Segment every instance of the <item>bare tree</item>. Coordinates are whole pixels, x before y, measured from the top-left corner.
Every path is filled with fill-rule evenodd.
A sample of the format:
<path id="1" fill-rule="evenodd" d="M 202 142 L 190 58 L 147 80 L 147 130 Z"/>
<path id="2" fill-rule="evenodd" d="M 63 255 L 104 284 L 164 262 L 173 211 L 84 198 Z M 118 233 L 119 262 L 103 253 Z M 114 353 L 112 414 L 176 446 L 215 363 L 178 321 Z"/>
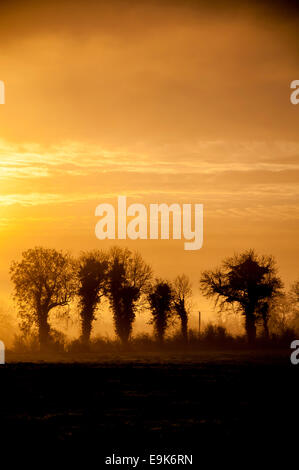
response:
<path id="1" fill-rule="evenodd" d="M 245 316 L 245 326 L 248 342 L 253 343 L 256 337 L 256 321 L 262 317 L 264 322 L 264 326 L 268 326 L 269 313 L 269 309 L 264 307 L 273 297 L 279 293 L 282 287 L 282 283 L 280 279 L 276 274 L 276 268 L 273 258 L 269 256 L 259 256 L 252 250 L 250 250 L 230 258 L 225 259 L 220 268 L 213 271 L 204 271 L 200 280 L 201 290 L 206 297 L 216 297 L 216 303 L 222 308 L 234 306 Z"/>
<path id="2" fill-rule="evenodd" d="M 181 331 L 183 339 L 187 342 L 188 338 L 188 311 L 189 307 L 190 299 L 192 295 L 192 287 L 189 278 L 184 274 L 176 277 L 173 283 L 173 298 L 174 308 L 176 313 L 180 319 L 181 323 Z"/>
<path id="3" fill-rule="evenodd" d="M 284 335 L 288 331 L 292 330 L 298 333 L 299 331 L 299 281 L 292 284 L 290 290 L 282 295 L 276 297 L 270 306 L 271 312 L 271 317 L 270 322 L 271 330 L 277 334 Z"/>
<path id="4" fill-rule="evenodd" d="M 116 334 L 125 345 L 127 343 L 131 335 L 133 323 L 135 319 L 138 303 L 143 295 L 147 293 L 152 273 L 151 267 L 145 263 L 138 251 L 133 253 L 129 250 L 118 247 L 113 247 L 109 253 L 109 263 L 107 289 L 107 295 L 112 309 Z"/>
<path id="5" fill-rule="evenodd" d="M 291 309 L 293 313 L 293 321 L 294 327 L 298 332 L 299 330 L 299 280 L 298 280 L 292 284 L 289 295 L 291 301 L 292 307 Z"/>
<path id="6" fill-rule="evenodd" d="M 166 330 L 173 312 L 172 308 L 173 296 L 173 292 L 170 282 L 164 281 L 157 279 L 152 287 L 151 291 L 148 296 L 149 303 L 153 319 L 154 328 L 156 336 L 158 340 L 161 344 L 164 342 L 164 338 Z"/>
<path id="7" fill-rule="evenodd" d="M 108 264 L 107 255 L 101 251 L 92 251 L 90 252 L 86 252 L 81 255 L 78 262 L 78 287 L 77 294 L 79 298 L 79 304 L 81 308 L 80 312 L 81 322 L 81 338 L 82 342 L 86 347 L 89 343 L 92 329 L 92 324 L 95 318 L 95 313 L 101 298 L 105 295 L 107 278 Z"/>
<path id="8" fill-rule="evenodd" d="M 293 317 L 292 305 L 290 297 L 287 293 L 276 298 L 274 302 L 271 302 L 270 311 L 271 314 L 269 320 L 269 324 L 272 332 L 276 335 L 283 335 L 294 326 L 293 323 L 294 315 Z"/>
<path id="9" fill-rule="evenodd" d="M 40 347 L 42 350 L 48 348 L 50 341 L 50 326 L 48 321 L 49 313 L 53 308 L 67 306 L 75 293 L 75 286 L 74 265 L 71 257 L 66 253 L 41 247 L 36 247 L 23 252 L 21 261 L 12 263 L 10 271 L 11 277 L 14 284 L 14 298 L 17 303 L 19 310 L 19 315 L 23 323 L 23 329 L 29 323 L 34 325 L 38 328 Z"/>
<path id="10" fill-rule="evenodd" d="M 290 291 L 290 295 L 295 306 L 296 305 L 298 308 L 299 304 L 299 279 L 292 284 Z"/>

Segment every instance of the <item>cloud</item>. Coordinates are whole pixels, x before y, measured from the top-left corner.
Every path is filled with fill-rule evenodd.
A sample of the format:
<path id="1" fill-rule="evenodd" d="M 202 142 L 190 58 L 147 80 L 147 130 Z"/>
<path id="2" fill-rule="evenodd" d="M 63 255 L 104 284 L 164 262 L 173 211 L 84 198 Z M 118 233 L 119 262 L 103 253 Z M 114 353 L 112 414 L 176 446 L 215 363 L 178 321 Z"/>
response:
<path id="1" fill-rule="evenodd" d="M 68 214 L 73 214 L 80 204 L 80 216 L 91 216 L 97 204 L 104 200 L 115 203 L 118 195 L 125 194 L 131 203 L 135 198 L 144 203 L 157 202 L 199 202 L 205 204 L 205 212 L 208 217 L 245 217 L 258 218 L 297 219 L 298 212 L 296 208 L 299 192 L 296 175 L 299 175 L 299 164 L 296 158 L 299 153 L 299 142 L 293 141 L 245 141 L 199 140 L 192 145 L 184 143 L 180 145 L 166 144 L 149 148 L 141 144 L 125 148 L 104 148 L 99 145 L 77 142 L 67 142 L 61 145 L 44 146 L 36 143 L 13 144 L 2 140 L 0 144 L 0 177 L 2 184 L 0 207 L 6 209 L 19 207 L 26 209 L 27 217 L 32 217 L 28 209 L 37 210 L 46 206 L 51 207 L 51 220 L 55 219 L 55 207 L 58 211 L 57 217 L 61 216 L 61 207 L 68 205 Z M 7 226 L 7 220 L 2 219 L 2 226 Z M 44 213 L 35 216 L 44 220 Z"/>
<path id="2" fill-rule="evenodd" d="M 254 2 L 252 7 L 228 4 L 220 12 L 213 7 L 207 7 L 207 2 L 194 2 L 188 5 L 184 2 L 129 2 L 87 2 L 88 8 L 83 1 L 72 4 L 71 13 L 67 2 L 42 2 L 44 5 L 17 3 L 17 7 L 7 5 L 1 13 L 0 24 L 0 36 L 2 47 L 0 53 L 2 79 L 6 81 L 7 99 L 4 112 L 0 117 L 1 134 L 9 139 L 38 141 L 51 143 L 77 139 L 101 142 L 103 146 L 143 142 L 148 144 L 171 141 L 177 143 L 194 141 L 199 137 L 204 139 L 225 138 L 272 138 L 280 134 L 283 139 L 298 135 L 296 117 L 289 101 L 289 84 L 297 72 L 298 56 L 294 35 L 297 30 L 297 21 L 294 16 L 271 17 L 272 24 L 269 28 L 269 15 L 275 8 L 264 9 Z"/>
<path id="3" fill-rule="evenodd" d="M 232 172 L 272 172 L 299 171 L 299 161 L 295 159 L 299 154 L 299 142 L 213 142 L 207 141 L 197 142 L 192 146 L 187 147 L 184 145 L 173 148 L 169 146 L 145 150 L 108 150 L 96 145 L 91 145 L 75 142 L 64 144 L 58 147 L 52 146 L 46 149 L 36 144 L 13 145 L 2 141 L 0 145 L 0 179 L 21 178 L 44 178 L 62 174 L 66 176 L 88 176 L 97 173 L 114 173 L 120 171 L 124 173 L 173 175 L 192 174 L 213 175 Z"/>

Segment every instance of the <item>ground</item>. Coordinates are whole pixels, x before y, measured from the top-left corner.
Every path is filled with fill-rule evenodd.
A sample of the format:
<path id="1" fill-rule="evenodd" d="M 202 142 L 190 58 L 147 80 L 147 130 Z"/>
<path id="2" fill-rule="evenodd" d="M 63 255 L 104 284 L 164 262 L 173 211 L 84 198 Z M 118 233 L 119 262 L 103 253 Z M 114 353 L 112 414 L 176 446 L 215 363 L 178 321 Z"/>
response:
<path id="1" fill-rule="evenodd" d="M 285 458 L 295 452 L 296 437 L 291 428 L 296 428 L 298 413 L 297 406 L 299 366 L 291 365 L 288 351 L 270 352 L 223 352 L 219 351 L 182 355 L 135 355 L 81 357 L 79 362 L 19 362 L 20 358 L 13 355 L 7 357 L 8 363 L 0 368 L 1 392 L 2 398 L 0 408 L 3 437 L 2 442 L 12 443 L 17 447 L 24 444 L 32 453 L 24 456 L 30 460 L 36 448 L 50 449 L 52 454 L 59 449 L 69 455 L 84 454 L 87 468 L 88 459 L 96 458 L 96 468 L 104 468 L 105 457 L 113 455 L 146 457 L 150 454 L 193 454 L 193 468 L 200 468 L 207 459 L 212 469 L 217 464 L 236 464 L 240 468 L 251 461 L 255 465 L 265 460 L 268 464 L 280 452 Z M 147 467 L 145 463 L 138 465 L 139 469 Z"/>

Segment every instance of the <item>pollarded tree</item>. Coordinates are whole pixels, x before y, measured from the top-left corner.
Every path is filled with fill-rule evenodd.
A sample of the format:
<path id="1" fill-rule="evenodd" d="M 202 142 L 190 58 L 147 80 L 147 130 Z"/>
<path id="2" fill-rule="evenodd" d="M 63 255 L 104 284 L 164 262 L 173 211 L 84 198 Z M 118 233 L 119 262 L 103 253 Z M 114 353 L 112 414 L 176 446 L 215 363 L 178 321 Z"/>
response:
<path id="1" fill-rule="evenodd" d="M 125 345 L 128 341 L 132 331 L 133 323 L 135 319 L 137 307 L 143 295 L 147 293 L 152 273 L 150 266 L 146 264 L 138 252 L 133 253 L 129 250 L 118 247 L 112 247 L 109 253 L 109 262 L 107 288 L 107 294 L 113 313 L 115 332 Z"/>
<path id="2" fill-rule="evenodd" d="M 19 315 L 25 323 L 37 326 L 41 351 L 48 348 L 50 341 L 50 335 L 49 314 L 52 309 L 68 305 L 70 301 L 75 293 L 76 283 L 74 273 L 74 264 L 72 258 L 66 253 L 52 249 L 40 247 L 36 247 L 23 252 L 21 261 L 13 262 L 10 269 L 11 279 L 14 284 L 14 298 L 17 303 L 19 310 Z"/>
<path id="3" fill-rule="evenodd" d="M 166 330 L 169 323 L 169 319 L 171 318 L 172 314 L 173 291 L 170 283 L 157 279 L 150 292 L 148 295 L 148 299 L 152 316 L 153 317 L 152 321 L 154 325 L 154 330 L 157 338 L 160 343 L 163 343 Z"/>
<path id="4" fill-rule="evenodd" d="M 254 343 L 256 336 L 256 322 L 261 318 L 268 324 L 269 309 L 264 306 L 276 295 L 278 295 L 282 287 L 282 283 L 276 272 L 276 268 L 273 258 L 269 256 L 258 256 L 252 249 L 230 258 L 225 259 L 220 268 L 213 271 L 204 271 L 200 280 L 201 290 L 206 297 L 216 297 L 216 303 L 222 308 L 234 306 L 245 316 L 245 327 L 249 343 Z"/>
<path id="5" fill-rule="evenodd" d="M 188 312 L 190 299 L 192 295 L 192 287 L 189 278 L 184 274 L 176 277 L 173 283 L 173 299 L 174 309 L 180 320 L 181 324 L 181 331 L 183 339 L 187 342 L 188 338 Z"/>
<path id="6" fill-rule="evenodd" d="M 79 298 L 81 325 L 81 339 L 83 343 L 88 346 L 92 329 L 92 324 L 95 318 L 95 313 L 102 296 L 105 296 L 106 288 L 108 265 L 107 255 L 101 251 L 82 252 L 78 262 L 78 271 L 77 275 L 78 279 L 78 286 L 77 295 Z"/>

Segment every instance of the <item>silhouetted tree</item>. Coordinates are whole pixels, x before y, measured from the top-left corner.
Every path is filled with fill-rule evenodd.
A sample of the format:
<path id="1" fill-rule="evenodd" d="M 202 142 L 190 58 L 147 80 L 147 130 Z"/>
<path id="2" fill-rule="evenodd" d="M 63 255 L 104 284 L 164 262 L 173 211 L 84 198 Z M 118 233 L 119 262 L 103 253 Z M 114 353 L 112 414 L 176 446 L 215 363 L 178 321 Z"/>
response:
<path id="1" fill-rule="evenodd" d="M 153 319 L 154 328 L 156 336 L 159 342 L 163 343 L 165 334 L 172 312 L 173 291 L 171 285 L 167 281 L 157 280 L 153 286 L 151 291 L 148 296 L 149 303 Z"/>
<path id="2" fill-rule="evenodd" d="M 265 301 L 261 301 L 258 306 L 256 312 L 257 316 L 261 319 L 264 331 L 264 335 L 266 339 L 269 339 L 269 328 L 268 324 L 270 317 L 270 301 L 266 299 Z"/>
<path id="3" fill-rule="evenodd" d="M 292 300 L 292 302 L 298 306 L 299 304 L 299 280 L 298 280 L 292 284 L 290 291 L 290 296 Z"/>
<path id="4" fill-rule="evenodd" d="M 299 332 L 299 300 L 298 291 L 296 294 L 296 284 L 292 284 L 290 291 L 278 296 L 271 303 L 270 307 L 271 311 L 270 322 L 271 332 L 278 336 L 286 336 L 287 331 L 294 331 Z M 297 286 L 299 285 L 297 281 Z"/>
<path id="5" fill-rule="evenodd" d="M 291 300 L 292 306 L 293 317 L 294 327 L 298 332 L 299 330 L 299 280 L 296 281 L 296 282 L 292 284 L 289 295 Z"/>
<path id="6" fill-rule="evenodd" d="M 92 251 L 90 252 L 84 253 L 80 256 L 78 264 L 78 289 L 77 294 L 79 298 L 79 304 L 81 308 L 80 312 L 81 322 L 81 339 L 83 344 L 87 345 L 89 344 L 92 327 L 92 324 L 95 318 L 95 311 L 103 295 L 105 295 L 106 287 L 108 264 L 107 256 L 101 251 Z"/>
<path id="7" fill-rule="evenodd" d="M 179 317 L 181 322 L 181 332 L 184 339 L 186 342 L 188 339 L 188 303 L 192 295 L 192 287 L 189 278 L 184 274 L 176 277 L 173 283 L 173 298 L 174 308 L 176 313 Z"/>
<path id="8" fill-rule="evenodd" d="M 298 335 L 299 329 L 299 282 L 298 280 L 292 284 L 289 291 L 280 296 L 276 297 L 271 304 L 271 323 L 272 329 L 276 330 L 277 333 L 285 335 L 286 331 L 289 330 L 289 331 L 294 330 Z"/>
<path id="9" fill-rule="evenodd" d="M 23 252 L 21 261 L 12 263 L 10 271 L 11 277 L 14 284 L 14 296 L 19 308 L 19 315 L 23 323 L 23 328 L 33 323 L 38 329 L 40 346 L 41 350 L 45 349 L 49 346 L 50 336 L 50 326 L 48 322 L 49 312 L 56 307 L 66 306 L 68 304 L 75 293 L 75 281 L 73 261 L 69 255 L 60 251 L 39 247 L 37 247 Z"/>
<path id="10" fill-rule="evenodd" d="M 143 294 L 147 293 L 152 273 L 150 266 L 145 263 L 139 253 L 117 247 L 113 247 L 109 253 L 109 263 L 107 289 L 107 293 L 113 313 L 115 331 L 117 335 L 125 345 L 130 337 L 134 320 L 136 315 L 137 304 Z"/>
<path id="11" fill-rule="evenodd" d="M 200 280 L 201 289 L 204 295 L 208 297 L 216 296 L 216 303 L 222 308 L 229 306 L 235 306 L 245 317 L 245 326 L 248 342 L 253 343 L 256 337 L 256 322 L 260 317 L 264 315 L 264 320 L 267 326 L 269 310 L 264 307 L 266 303 L 274 296 L 279 293 L 282 286 L 281 280 L 276 274 L 276 268 L 273 258 L 269 256 L 258 256 L 252 249 L 243 253 L 230 258 L 225 259 L 220 269 L 213 271 L 204 271 Z"/>

